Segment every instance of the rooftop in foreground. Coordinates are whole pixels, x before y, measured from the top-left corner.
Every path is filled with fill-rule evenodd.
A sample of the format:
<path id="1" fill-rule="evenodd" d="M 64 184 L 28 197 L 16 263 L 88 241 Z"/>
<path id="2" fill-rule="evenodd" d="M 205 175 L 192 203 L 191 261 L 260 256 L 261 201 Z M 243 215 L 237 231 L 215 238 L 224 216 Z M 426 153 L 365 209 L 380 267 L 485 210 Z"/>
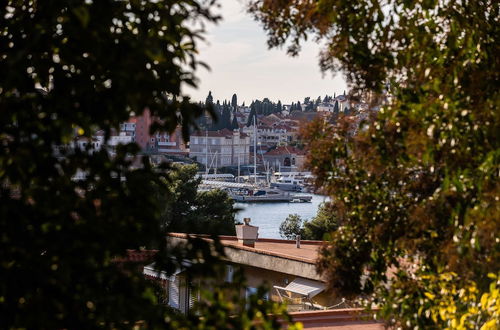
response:
<path id="1" fill-rule="evenodd" d="M 273 256 L 288 259 L 314 264 L 318 256 L 318 251 L 323 242 L 321 241 L 312 241 L 304 240 L 300 241 L 300 248 L 296 248 L 296 241 L 279 239 L 258 238 L 254 247 L 245 246 L 240 244 L 235 236 L 219 236 L 220 242 L 225 246 L 248 251 L 260 254 Z M 177 233 L 169 233 L 168 235 L 172 237 L 183 238 L 187 238 L 187 234 Z M 190 235 L 208 239 L 210 239 L 205 235 Z"/>

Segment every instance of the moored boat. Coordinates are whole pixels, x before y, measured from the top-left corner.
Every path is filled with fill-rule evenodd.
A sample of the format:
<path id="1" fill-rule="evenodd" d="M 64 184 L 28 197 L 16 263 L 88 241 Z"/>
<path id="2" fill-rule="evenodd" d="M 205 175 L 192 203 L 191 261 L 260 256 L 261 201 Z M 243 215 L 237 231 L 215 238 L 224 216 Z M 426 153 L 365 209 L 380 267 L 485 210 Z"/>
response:
<path id="1" fill-rule="evenodd" d="M 250 203 L 261 202 L 311 202 L 313 196 L 307 195 L 299 195 L 281 191 L 277 189 L 270 189 L 266 188 L 264 189 L 250 190 L 246 190 L 230 191 L 229 193 L 231 198 L 238 202 L 246 202 Z"/>

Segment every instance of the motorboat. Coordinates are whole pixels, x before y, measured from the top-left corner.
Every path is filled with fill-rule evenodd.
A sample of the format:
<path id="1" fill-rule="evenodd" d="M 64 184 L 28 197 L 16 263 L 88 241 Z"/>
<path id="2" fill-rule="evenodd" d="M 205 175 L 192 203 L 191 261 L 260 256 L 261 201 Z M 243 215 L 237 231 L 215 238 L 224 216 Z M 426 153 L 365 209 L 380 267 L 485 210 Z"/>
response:
<path id="1" fill-rule="evenodd" d="M 279 177 L 276 182 L 271 183 L 271 187 L 286 191 L 302 192 L 304 187 L 304 181 L 299 179 L 296 179 L 292 177 Z"/>
<path id="2" fill-rule="evenodd" d="M 260 188 L 262 189 L 248 190 L 230 190 L 229 195 L 237 202 L 246 202 L 250 203 L 261 202 L 311 202 L 313 196 L 307 195 L 301 195 L 293 194 L 276 189 L 268 188 Z"/>

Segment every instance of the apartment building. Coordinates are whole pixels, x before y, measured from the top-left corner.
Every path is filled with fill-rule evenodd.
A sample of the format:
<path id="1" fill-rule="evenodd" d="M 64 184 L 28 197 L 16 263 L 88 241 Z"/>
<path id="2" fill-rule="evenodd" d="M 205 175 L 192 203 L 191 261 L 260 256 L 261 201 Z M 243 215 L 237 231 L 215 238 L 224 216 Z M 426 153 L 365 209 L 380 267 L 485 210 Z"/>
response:
<path id="1" fill-rule="evenodd" d="M 217 168 L 227 166 L 233 166 L 249 164 L 250 138 L 248 135 L 237 130 L 231 131 L 227 129 L 216 131 L 197 131 L 190 136 L 189 157 L 196 159 L 200 163 L 204 164 L 209 167 Z"/>

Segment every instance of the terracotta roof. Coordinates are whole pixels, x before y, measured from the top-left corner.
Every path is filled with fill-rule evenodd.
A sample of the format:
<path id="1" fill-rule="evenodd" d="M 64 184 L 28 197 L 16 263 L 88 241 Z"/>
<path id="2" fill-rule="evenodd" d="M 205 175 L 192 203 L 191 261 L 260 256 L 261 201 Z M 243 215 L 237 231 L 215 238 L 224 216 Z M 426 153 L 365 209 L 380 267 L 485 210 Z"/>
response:
<path id="1" fill-rule="evenodd" d="M 225 128 L 223 130 L 213 131 L 208 131 L 208 134 L 207 133 L 207 131 L 197 131 L 191 134 L 193 136 L 199 136 L 203 137 L 207 135 L 210 137 L 225 137 L 232 136 L 233 134 L 233 132 Z"/>
<path id="2" fill-rule="evenodd" d="M 304 329 L 311 329 L 324 330 L 328 329 L 349 330 L 361 329 L 370 330 L 374 330 L 385 329 L 383 322 L 374 320 L 372 316 L 361 308 L 351 308 L 347 309 L 341 309 L 325 310 L 311 311 L 293 312 L 289 313 L 293 320 L 293 321 L 302 323 Z M 282 326 L 284 327 L 287 325 L 282 322 Z"/>
<path id="3" fill-rule="evenodd" d="M 260 122 L 266 125 L 271 125 L 275 122 L 279 120 L 279 118 L 273 117 L 267 116 L 269 117 L 265 117 L 259 118 L 259 120 Z"/>
<path id="4" fill-rule="evenodd" d="M 300 248 L 296 248 L 296 242 L 293 240 L 273 239 L 259 238 L 255 243 L 255 247 L 244 246 L 238 242 L 236 236 L 219 236 L 220 241 L 224 246 L 244 250 L 266 255 L 269 255 L 314 264 L 318 255 L 318 250 L 323 243 L 322 241 L 313 241 L 301 240 Z M 176 233 L 169 233 L 168 236 L 180 238 L 187 238 L 188 234 Z M 208 235 L 189 235 L 206 239 L 210 239 Z"/>
<path id="5" fill-rule="evenodd" d="M 265 154 L 266 156 L 283 155 L 290 155 L 294 154 L 299 155 L 304 155 L 307 153 L 303 150 L 301 150 L 291 146 L 281 146 L 270 151 Z"/>
<path id="6" fill-rule="evenodd" d="M 290 115 L 293 119 L 297 119 L 301 121 L 304 120 L 310 121 L 314 119 L 318 116 L 318 113 L 316 112 L 307 112 L 297 111 L 293 111 Z"/>
<path id="7" fill-rule="evenodd" d="M 274 127 L 274 128 L 279 129 L 291 130 L 293 128 L 289 125 L 284 123 L 279 123 L 281 124 L 276 124 Z"/>

